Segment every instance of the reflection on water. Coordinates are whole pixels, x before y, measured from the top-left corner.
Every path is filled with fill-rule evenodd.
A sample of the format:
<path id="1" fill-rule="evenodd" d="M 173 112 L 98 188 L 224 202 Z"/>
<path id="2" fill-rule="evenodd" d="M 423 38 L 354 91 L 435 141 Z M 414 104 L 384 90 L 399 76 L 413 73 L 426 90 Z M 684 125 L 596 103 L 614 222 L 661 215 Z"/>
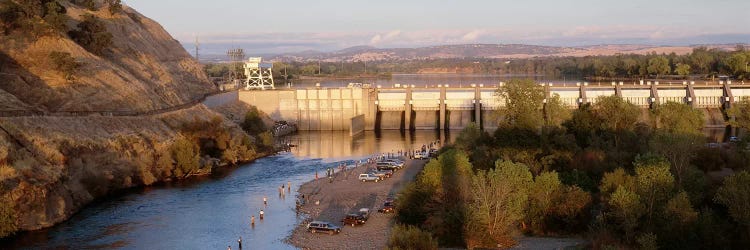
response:
<path id="1" fill-rule="evenodd" d="M 413 134 L 396 131 L 385 131 L 377 134 L 370 132 L 354 137 L 349 137 L 348 132 L 307 132 L 282 139 L 297 145 L 292 151 L 261 159 L 231 171 L 199 180 L 187 181 L 146 188 L 90 205 L 66 222 L 52 228 L 23 234 L 8 242 L 0 242 L 0 249 L 15 248 L 48 249 L 52 248 L 75 249 L 101 248 L 152 249 L 226 249 L 228 245 L 237 250 L 237 239 L 242 236 L 244 249 L 293 249 L 282 240 L 304 219 L 295 213 L 294 191 L 303 183 L 313 179 L 315 171 L 323 172 L 325 168 L 335 166 L 344 161 L 348 161 L 381 152 L 388 152 L 415 147 L 440 138 L 439 134 L 432 131 L 420 131 Z M 258 218 L 254 227 L 249 224 L 251 214 L 257 216 L 261 208 L 267 216 L 262 222 Z M 291 181 L 292 194 L 278 195 L 278 187 Z M 268 206 L 263 207 L 262 196 L 268 196 Z"/>
<path id="2" fill-rule="evenodd" d="M 438 131 L 422 130 L 412 132 L 386 131 L 377 133 L 373 131 L 366 131 L 359 135 L 352 137 L 349 134 L 336 131 L 306 132 L 301 132 L 293 137 L 287 138 L 287 142 L 296 146 L 291 148 L 291 153 L 298 157 L 307 158 L 321 158 L 325 161 L 339 161 L 344 159 L 353 157 L 362 158 L 375 153 L 395 153 L 401 150 L 407 150 L 416 149 L 420 147 L 424 144 L 438 139 L 442 141 L 446 141 L 446 135 Z"/>

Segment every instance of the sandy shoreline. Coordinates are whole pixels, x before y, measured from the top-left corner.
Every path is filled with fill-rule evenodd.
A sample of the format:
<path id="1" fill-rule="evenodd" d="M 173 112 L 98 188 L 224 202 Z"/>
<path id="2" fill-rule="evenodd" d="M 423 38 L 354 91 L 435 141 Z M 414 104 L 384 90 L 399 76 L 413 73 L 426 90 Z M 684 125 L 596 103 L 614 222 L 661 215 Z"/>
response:
<path id="1" fill-rule="evenodd" d="M 396 172 L 392 177 L 376 183 L 370 182 L 363 183 L 357 179 L 358 175 L 365 172 L 370 168 L 374 168 L 374 164 L 368 164 L 336 173 L 333 183 L 329 183 L 324 172 L 320 173 L 321 178 L 303 184 L 298 190 L 298 194 L 304 194 L 309 202 L 299 208 L 299 212 L 306 214 L 309 219 L 297 226 L 287 241 L 296 247 L 303 249 L 384 249 L 390 236 L 393 214 L 384 214 L 376 212 L 381 208 L 384 201 L 389 195 L 395 196 L 400 190 L 413 180 L 425 165 L 426 160 L 406 160 L 406 167 Z M 306 231 L 305 226 L 311 220 L 327 221 L 342 227 L 342 231 L 339 235 L 313 234 Z M 341 225 L 341 221 L 346 214 L 358 211 L 361 208 L 369 208 L 371 212 L 370 218 L 365 225 L 355 227 Z M 316 201 L 319 201 L 319 205 L 315 205 Z"/>

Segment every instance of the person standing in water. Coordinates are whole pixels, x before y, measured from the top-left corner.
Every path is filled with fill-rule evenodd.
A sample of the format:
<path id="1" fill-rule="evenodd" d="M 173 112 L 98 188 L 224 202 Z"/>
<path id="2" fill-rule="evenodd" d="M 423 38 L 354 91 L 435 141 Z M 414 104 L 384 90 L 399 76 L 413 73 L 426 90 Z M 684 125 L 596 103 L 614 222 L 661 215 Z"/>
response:
<path id="1" fill-rule="evenodd" d="M 290 193 L 291 191 L 291 183 L 289 180 L 287 183 L 287 188 Z"/>
<path id="2" fill-rule="evenodd" d="M 264 219 L 264 211 L 261 209 L 259 213 L 259 217 L 261 221 L 262 220 Z"/>
<path id="3" fill-rule="evenodd" d="M 267 198 L 264 194 L 263 200 L 264 206 L 267 206 Z"/>
<path id="4" fill-rule="evenodd" d="M 238 248 L 241 249 L 242 249 L 242 239 L 243 238 L 239 237 L 238 242 Z"/>
<path id="5" fill-rule="evenodd" d="M 255 224 L 255 218 L 253 214 L 251 217 L 251 225 L 254 226 Z"/>

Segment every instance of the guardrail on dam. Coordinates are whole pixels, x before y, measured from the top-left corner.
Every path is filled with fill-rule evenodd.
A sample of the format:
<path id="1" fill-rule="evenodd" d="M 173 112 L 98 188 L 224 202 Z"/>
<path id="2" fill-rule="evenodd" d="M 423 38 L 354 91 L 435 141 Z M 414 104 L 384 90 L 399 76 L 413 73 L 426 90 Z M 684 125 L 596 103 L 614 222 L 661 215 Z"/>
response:
<path id="1" fill-rule="evenodd" d="M 276 120 L 284 120 L 296 122 L 300 130 L 315 130 L 319 131 L 340 130 L 352 130 L 353 117 L 364 116 L 364 130 L 393 129 L 424 130 L 429 129 L 461 129 L 473 121 L 484 128 L 496 128 L 499 119 L 495 111 L 504 107 L 505 103 L 496 93 L 497 86 L 472 85 L 471 87 L 451 87 L 447 85 L 438 85 L 438 87 L 418 87 L 406 86 L 398 88 L 323 88 L 252 91 L 239 91 L 236 96 L 241 101 L 256 106 Z M 559 95 L 562 101 L 571 108 L 576 108 L 585 103 L 595 103 L 598 97 L 616 95 L 645 109 L 670 101 L 689 104 L 705 111 L 708 120 L 722 120 L 713 125 L 723 124 L 723 116 L 720 111 L 731 106 L 735 102 L 750 98 L 750 85 L 733 85 L 729 83 L 698 85 L 685 82 L 681 85 L 661 85 L 657 82 L 644 82 L 626 85 L 614 82 L 610 85 L 600 85 L 578 84 L 574 86 L 558 86 L 551 84 L 542 84 L 548 97 Z M 361 130 L 361 119 L 355 119 L 357 122 L 355 130 Z"/>

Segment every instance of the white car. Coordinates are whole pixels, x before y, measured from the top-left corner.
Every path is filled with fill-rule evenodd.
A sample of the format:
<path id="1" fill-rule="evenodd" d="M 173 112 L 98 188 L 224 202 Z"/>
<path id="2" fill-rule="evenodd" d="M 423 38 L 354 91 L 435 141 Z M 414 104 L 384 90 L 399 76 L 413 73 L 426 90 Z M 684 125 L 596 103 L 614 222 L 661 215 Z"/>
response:
<path id="1" fill-rule="evenodd" d="M 425 152 L 418 152 L 414 154 L 414 158 L 417 159 L 428 159 L 429 157 L 429 155 Z"/>
<path id="2" fill-rule="evenodd" d="M 368 174 L 364 173 L 366 174 L 360 174 L 357 178 L 363 182 L 370 181 L 378 182 L 380 179 L 380 177 L 374 175 Z"/>

